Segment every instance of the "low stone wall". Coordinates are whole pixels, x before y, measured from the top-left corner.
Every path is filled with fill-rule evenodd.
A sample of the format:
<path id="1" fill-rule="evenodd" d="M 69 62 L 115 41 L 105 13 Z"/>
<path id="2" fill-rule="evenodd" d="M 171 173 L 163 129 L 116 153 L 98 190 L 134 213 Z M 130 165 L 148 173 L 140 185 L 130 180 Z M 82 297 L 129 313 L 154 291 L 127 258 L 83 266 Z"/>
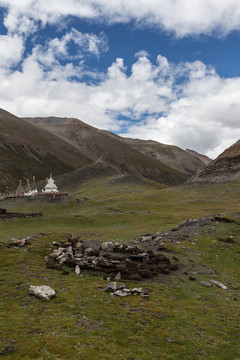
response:
<path id="1" fill-rule="evenodd" d="M 16 218 L 29 218 L 41 216 L 44 215 L 41 212 L 37 213 L 16 213 L 12 212 L 8 213 L 6 209 L 0 209 L 0 219 L 2 220 L 6 220 Z"/>
<path id="2" fill-rule="evenodd" d="M 122 279 L 137 280 L 141 281 L 145 278 L 152 278 L 160 273 L 169 274 L 170 272 L 178 269 L 178 264 L 171 264 L 170 260 L 165 255 L 148 250 L 146 251 L 137 246 L 133 246 L 116 242 L 112 242 L 102 243 L 97 240 L 80 240 L 72 238 L 65 243 L 57 244 L 58 248 L 53 251 L 48 257 L 47 262 L 47 268 L 52 269 L 63 270 L 65 265 L 66 266 L 74 268 L 78 276 L 81 270 L 91 270 L 105 273 L 110 275 L 112 279 Z"/>

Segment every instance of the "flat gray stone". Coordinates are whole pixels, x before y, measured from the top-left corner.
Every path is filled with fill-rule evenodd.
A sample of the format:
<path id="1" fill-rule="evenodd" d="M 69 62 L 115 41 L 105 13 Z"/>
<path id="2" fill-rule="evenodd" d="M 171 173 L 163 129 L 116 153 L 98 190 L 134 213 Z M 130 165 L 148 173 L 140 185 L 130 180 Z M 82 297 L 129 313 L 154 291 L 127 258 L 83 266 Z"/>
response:
<path id="1" fill-rule="evenodd" d="M 117 286 L 116 282 L 111 282 L 107 284 L 105 290 L 105 291 L 110 292 L 115 292 L 117 290 Z"/>
<path id="2" fill-rule="evenodd" d="M 44 285 L 40 286 L 36 286 L 30 285 L 29 290 L 29 292 L 30 294 L 35 296 L 40 299 L 47 301 L 51 299 L 56 293 L 55 292 L 51 287 Z"/>

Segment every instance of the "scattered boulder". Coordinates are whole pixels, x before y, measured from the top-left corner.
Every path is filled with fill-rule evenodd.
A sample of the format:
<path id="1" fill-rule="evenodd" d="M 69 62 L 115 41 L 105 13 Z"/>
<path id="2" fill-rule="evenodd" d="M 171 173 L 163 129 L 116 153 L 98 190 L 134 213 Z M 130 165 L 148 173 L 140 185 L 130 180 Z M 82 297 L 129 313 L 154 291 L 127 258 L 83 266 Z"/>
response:
<path id="1" fill-rule="evenodd" d="M 32 295 L 33 295 L 38 298 L 43 300 L 48 301 L 56 294 L 54 290 L 50 287 L 45 285 L 40 286 L 36 286 L 30 285 L 29 289 L 29 293 Z"/>
<path id="2" fill-rule="evenodd" d="M 111 282 L 107 284 L 105 290 L 105 291 L 110 292 L 115 292 L 117 290 L 117 286 L 116 282 Z"/>

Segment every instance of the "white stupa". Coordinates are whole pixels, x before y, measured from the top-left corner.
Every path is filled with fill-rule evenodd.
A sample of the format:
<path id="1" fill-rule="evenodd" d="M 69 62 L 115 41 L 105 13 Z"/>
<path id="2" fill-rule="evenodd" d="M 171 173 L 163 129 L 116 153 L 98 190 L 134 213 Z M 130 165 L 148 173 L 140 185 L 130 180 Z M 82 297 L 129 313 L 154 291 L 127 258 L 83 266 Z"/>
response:
<path id="1" fill-rule="evenodd" d="M 52 174 L 50 174 L 50 178 L 48 180 L 47 178 L 47 183 L 43 191 L 43 193 L 50 194 L 55 194 L 59 192 L 57 187 L 52 178 Z"/>

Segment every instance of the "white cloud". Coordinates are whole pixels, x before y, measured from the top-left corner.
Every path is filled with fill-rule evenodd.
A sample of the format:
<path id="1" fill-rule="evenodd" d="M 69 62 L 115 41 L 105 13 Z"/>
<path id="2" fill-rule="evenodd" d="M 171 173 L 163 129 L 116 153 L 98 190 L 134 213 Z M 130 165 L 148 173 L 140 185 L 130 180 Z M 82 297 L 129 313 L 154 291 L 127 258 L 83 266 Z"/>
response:
<path id="1" fill-rule="evenodd" d="M 112 130 L 121 130 L 121 126 L 128 128 L 126 136 L 138 137 L 190 148 L 215 156 L 240 137 L 239 120 L 240 116 L 240 78 L 221 79 L 213 68 L 206 65 L 199 61 L 173 64 L 160 54 L 156 60 L 150 61 L 148 54 L 144 49 L 136 54 L 136 60 L 128 70 L 124 63 L 124 59 L 118 58 L 104 73 L 92 72 L 85 67 L 85 58 L 89 55 L 99 56 L 109 48 L 104 34 L 84 34 L 73 28 L 60 38 L 48 39 L 43 45 L 35 44 L 30 55 L 24 54 L 26 38 L 48 22 L 64 25 L 68 15 L 110 23 L 135 21 L 136 26 L 153 26 L 173 32 L 179 37 L 190 35 L 209 34 L 217 33 L 223 35 L 235 30 L 240 30 L 240 0 L 168 0 L 80 0 L 0 0 L 0 5 L 7 7 L 4 23 L 8 34 L 0 36 L 0 106 L 20 116 L 62 116 L 77 117 L 95 126 Z M 98 80 L 97 84 L 81 82 L 85 75 L 94 80 Z M 125 120 L 127 118 L 135 120 L 134 124 Z M 74 54 L 68 49 L 74 45 Z M 12 70 L 12 66 L 18 66 L 18 70 Z"/>
<path id="2" fill-rule="evenodd" d="M 92 19 L 98 21 L 104 21 L 110 23 L 135 21 L 137 26 L 154 26 L 174 33 L 179 37 L 203 34 L 211 34 L 216 32 L 220 35 L 224 35 L 234 30 L 240 30 L 240 5 L 239 0 L 168 0 L 116 0 L 112 1 L 106 0 L 45 0 L 0 0 L 0 5 L 4 6 L 9 8 L 9 18 L 5 23 L 12 31 L 14 27 L 20 28 L 18 17 L 24 23 L 24 27 L 31 27 L 31 24 L 27 24 L 26 17 L 36 21 L 41 21 L 44 25 L 46 22 L 57 23 L 61 17 L 71 15 L 80 18 Z"/>
<path id="3" fill-rule="evenodd" d="M 7 68 L 8 68 L 17 64 L 21 60 L 24 49 L 24 43 L 23 38 L 17 35 L 9 36 L 11 35 L 3 35 L 1 36 L 0 37 L 0 67 Z"/>
<path id="4" fill-rule="evenodd" d="M 98 35 L 86 33 L 82 33 L 73 28 L 68 32 L 61 38 L 55 38 L 51 39 L 43 45 L 36 45 L 33 49 L 32 56 L 35 60 L 48 67 L 57 66 L 60 60 L 67 60 L 68 62 L 73 61 L 77 59 L 80 60 L 85 58 L 87 54 L 93 55 L 99 57 L 101 53 L 108 50 L 107 39 L 104 33 L 101 33 Z M 69 47 L 73 44 L 75 45 L 74 54 L 72 52 Z"/>
<path id="5" fill-rule="evenodd" d="M 4 19 L 4 25 L 7 29 L 9 34 L 13 33 L 24 34 L 25 36 L 36 31 L 37 30 L 37 26 L 34 21 L 34 20 L 29 19 L 29 17 L 25 15 L 22 15 L 17 9 L 11 8 L 8 13 L 6 17 Z"/>
<path id="6" fill-rule="evenodd" d="M 76 75 L 80 78 L 86 74 L 86 70 L 83 64 L 75 66 L 70 62 L 65 65 L 61 65 L 56 58 L 55 50 L 52 57 L 42 65 L 41 52 L 37 47 L 23 62 L 21 71 L 6 72 L 4 68 L 0 68 L 0 106 L 5 109 L 14 113 L 19 116 L 61 116 L 76 117 L 94 126 L 117 131 L 121 131 L 121 126 L 129 128 L 124 135 L 144 139 L 153 139 L 163 143 L 175 144 L 183 148 L 191 148 L 214 157 L 226 147 L 230 145 L 240 137 L 240 130 L 239 126 L 240 110 L 239 102 L 240 94 L 240 78 L 228 79 L 220 78 L 213 69 L 200 62 L 175 64 L 171 63 L 164 57 L 159 55 L 154 63 L 145 56 L 139 57 L 128 71 L 123 59 L 119 58 L 110 66 L 105 74 L 94 74 L 100 78 L 97 85 L 72 80 Z M 65 54 L 65 49 L 57 45 L 58 52 Z M 178 77 L 184 77 L 185 81 L 179 84 Z M 133 124 L 130 120 L 135 120 Z"/>

